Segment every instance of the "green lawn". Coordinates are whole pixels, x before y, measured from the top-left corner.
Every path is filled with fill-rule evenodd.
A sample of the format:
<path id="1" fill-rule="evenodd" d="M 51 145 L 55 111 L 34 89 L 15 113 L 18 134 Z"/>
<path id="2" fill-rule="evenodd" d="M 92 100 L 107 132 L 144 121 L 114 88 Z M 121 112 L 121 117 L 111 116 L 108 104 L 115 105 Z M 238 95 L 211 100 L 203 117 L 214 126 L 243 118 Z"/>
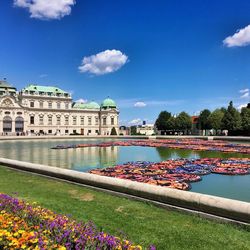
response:
<path id="1" fill-rule="evenodd" d="M 165 210 L 146 203 L 134 201 L 124 198 L 114 196 L 79 186 L 49 179 L 35 175 L 23 173 L 8 169 L 0 166 L 0 192 L 12 195 L 16 191 L 18 197 L 30 201 L 36 201 L 42 206 L 63 214 L 71 214 L 73 218 L 85 221 L 92 220 L 97 226 L 114 235 L 119 235 L 123 232 L 132 241 L 145 247 L 154 244 L 159 249 L 165 250 L 166 249 L 250 249 L 250 232 L 230 225 L 216 223 L 194 216 L 172 211 Z"/>

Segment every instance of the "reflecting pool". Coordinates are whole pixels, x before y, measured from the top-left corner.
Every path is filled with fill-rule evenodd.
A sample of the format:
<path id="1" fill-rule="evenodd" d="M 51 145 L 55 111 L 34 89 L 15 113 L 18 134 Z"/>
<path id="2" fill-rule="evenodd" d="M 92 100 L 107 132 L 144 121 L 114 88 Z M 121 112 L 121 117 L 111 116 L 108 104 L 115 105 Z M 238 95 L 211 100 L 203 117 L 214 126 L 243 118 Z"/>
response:
<path id="1" fill-rule="evenodd" d="M 53 166 L 86 172 L 91 169 L 99 167 L 102 168 L 131 161 L 152 161 L 156 162 L 169 159 L 184 158 L 194 158 L 217 157 L 223 158 L 236 157 L 250 157 L 250 155 L 242 154 L 200 151 L 170 149 L 161 147 L 157 148 L 151 147 L 135 147 L 137 146 L 121 147 L 116 146 L 108 147 L 94 147 L 59 150 L 52 150 L 50 148 L 59 144 L 95 143 L 105 141 L 110 141 L 109 139 L 103 140 L 87 140 L 82 139 L 68 140 L 45 140 L 12 141 L 0 141 L 0 157 L 7 158 Z M 192 183 L 192 192 L 196 192 L 215 195 L 223 197 L 236 199 L 250 202 L 250 175 L 240 176 L 230 176 L 211 174 L 210 175 L 204 176 L 202 182 Z"/>

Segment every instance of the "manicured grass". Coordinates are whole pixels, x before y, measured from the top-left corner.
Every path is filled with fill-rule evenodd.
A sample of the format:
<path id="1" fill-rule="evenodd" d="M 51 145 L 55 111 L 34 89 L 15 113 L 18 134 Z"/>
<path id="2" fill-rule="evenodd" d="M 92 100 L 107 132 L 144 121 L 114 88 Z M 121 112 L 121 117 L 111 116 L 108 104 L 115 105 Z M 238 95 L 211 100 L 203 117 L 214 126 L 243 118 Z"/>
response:
<path id="1" fill-rule="evenodd" d="M 105 231 L 115 235 L 121 235 L 121 231 L 132 241 L 145 247 L 154 244 L 159 249 L 226 249 L 250 249 L 250 232 L 230 225 L 221 224 L 213 222 L 193 216 L 171 211 L 165 210 L 146 203 L 134 201 L 124 198 L 116 197 L 102 192 L 94 191 L 90 189 L 75 185 L 53 180 L 38 176 L 14 171 L 1 166 L 0 169 L 0 192 L 12 195 L 17 192 L 16 197 L 24 199 L 28 201 L 35 201 L 42 206 L 58 213 L 67 214 L 71 214 L 73 218 L 85 221 L 91 220 L 99 227 Z"/>

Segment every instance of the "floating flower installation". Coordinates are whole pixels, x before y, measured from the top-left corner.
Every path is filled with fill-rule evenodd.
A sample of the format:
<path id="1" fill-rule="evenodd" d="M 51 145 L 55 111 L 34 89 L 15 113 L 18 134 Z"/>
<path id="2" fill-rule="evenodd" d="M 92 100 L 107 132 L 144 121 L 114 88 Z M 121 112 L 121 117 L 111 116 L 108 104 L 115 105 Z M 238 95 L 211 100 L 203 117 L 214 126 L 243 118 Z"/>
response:
<path id="1" fill-rule="evenodd" d="M 63 145 L 57 145 L 51 149 L 63 149 L 74 148 L 95 147 L 99 147 L 122 146 L 135 146 L 156 147 L 161 147 L 177 149 L 187 149 L 201 151 L 215 151 L 231 153 L 239 153 L 250 154 L 250 146 L 242 144 L 233 144 L 228 142 L 220 141 L 210 141 L 198 139 L 166 139 L 162 140 L 130 140 L 106 142 L 91 144 L 85 144 Z"/>
<path id="2" fill-rule="evenodd" d="M 191 190 L 191 182 L 202 181 L 202 175 L 206 175 L 210 173 L 232 175 L 241 175 L 250 174 L 250 158 L 240 158 L 242 159 L 234 158 L 225 159 L 215 158 L 203 158 L 201 159 L 184 159 L 168 160 L 158 163 L 138 161 L 139 162 L 130 162 L 120 165 L 103 169 L 94 169 L 89 171 L 90 173 L 99 175 L 125 179 L 151 184 L 183 190 Z"/>

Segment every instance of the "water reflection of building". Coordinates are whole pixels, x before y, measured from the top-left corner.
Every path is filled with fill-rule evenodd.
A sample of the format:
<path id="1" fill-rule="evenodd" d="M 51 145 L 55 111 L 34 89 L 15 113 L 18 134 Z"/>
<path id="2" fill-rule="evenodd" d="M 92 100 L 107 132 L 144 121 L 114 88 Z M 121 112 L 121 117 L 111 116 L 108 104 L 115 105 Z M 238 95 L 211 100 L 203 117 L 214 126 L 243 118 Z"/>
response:
<path id="1" fill-rule="evenodd" d="M 0 144 L 0 153 L 2 157 L 24 161 L 46 165 L 59 167 L 71 169 L 84 170 L 88 168 L 110 166 L 118 162 L 118 147 L 91 147 L 61 150 L 54 150 L 50 149 L 55 143 L 51 141 L 44 142 L 46 141 L 37 140 L 33 141 L 11 141 Z"/>

